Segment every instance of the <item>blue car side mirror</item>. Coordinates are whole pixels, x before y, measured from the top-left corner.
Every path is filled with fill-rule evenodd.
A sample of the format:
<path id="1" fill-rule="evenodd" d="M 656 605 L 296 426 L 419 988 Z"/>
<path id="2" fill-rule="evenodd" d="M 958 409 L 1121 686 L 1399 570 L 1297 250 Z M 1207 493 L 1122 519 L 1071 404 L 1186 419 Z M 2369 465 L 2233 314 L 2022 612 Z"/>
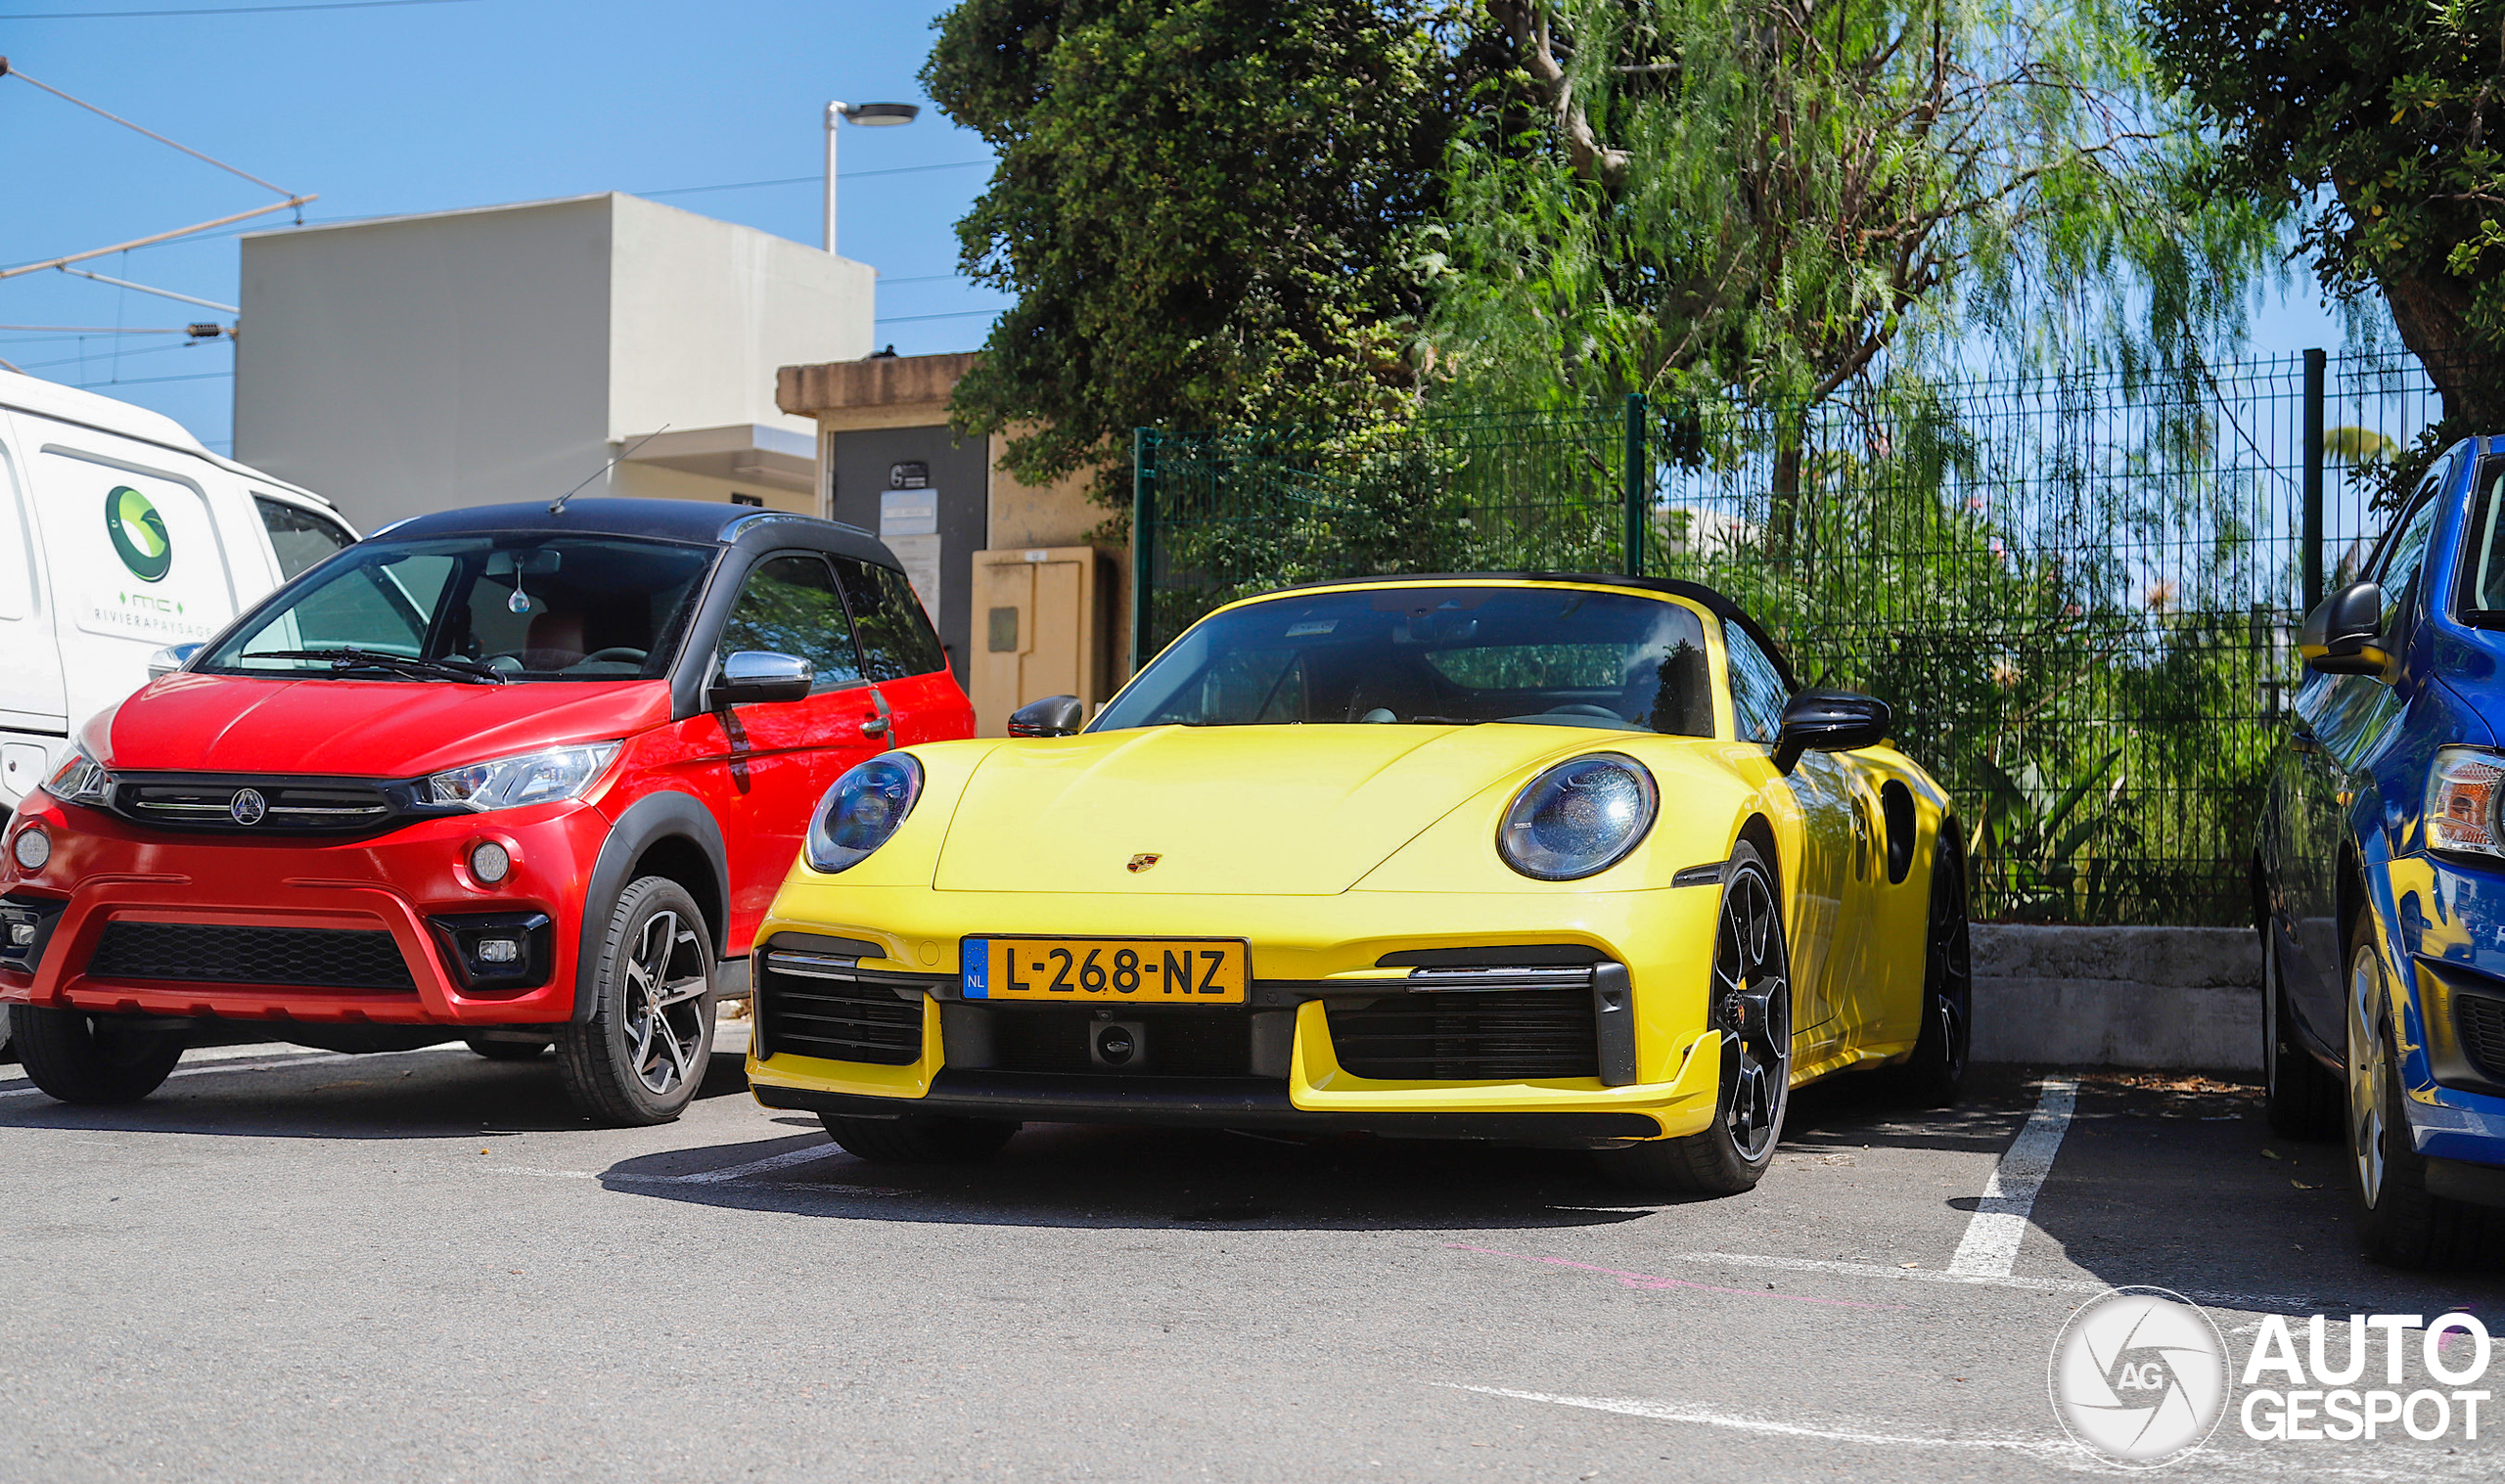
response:
<path id="1" fill-rule="evenodd" d="M 2391 657 L 2383 644 L 2384 591 L 2375 582 L 2358 582 L 2337 591 L 2305 616 L 2300 635 L 2300 652 L 2307 668 L 2322 674 L 2359 674 L 2380 676 L 2388 673 Z"/>

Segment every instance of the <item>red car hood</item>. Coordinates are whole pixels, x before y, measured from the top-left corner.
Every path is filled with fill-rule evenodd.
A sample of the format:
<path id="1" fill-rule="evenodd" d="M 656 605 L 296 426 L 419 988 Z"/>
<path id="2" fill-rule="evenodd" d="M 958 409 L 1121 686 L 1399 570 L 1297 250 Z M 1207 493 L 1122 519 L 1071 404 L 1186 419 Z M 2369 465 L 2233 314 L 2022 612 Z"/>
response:
<path id="1" fill-rule="evenodd" d="M 101 762 L 119 770 L 407 777 L 551 746 L 625 737 L 670 718 L 668 682 L 516 683 L 504 685 L 322 679 L 287 680 L 177 673 L 157 680 L 88 725 L 84 738 Z"/>

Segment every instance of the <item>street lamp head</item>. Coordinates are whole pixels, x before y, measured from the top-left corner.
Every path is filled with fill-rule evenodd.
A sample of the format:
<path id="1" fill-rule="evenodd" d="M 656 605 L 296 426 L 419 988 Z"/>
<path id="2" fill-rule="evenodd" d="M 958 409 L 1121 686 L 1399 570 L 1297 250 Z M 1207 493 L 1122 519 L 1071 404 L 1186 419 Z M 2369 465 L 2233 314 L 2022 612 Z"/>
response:
<path id="1" fill-rule="evenodd" d="M 851 123 L 864 126 L 896 126 L 912 122 L 920 112 L 917 105 L 898 103 L 839 104 L 840 112 Z"/>

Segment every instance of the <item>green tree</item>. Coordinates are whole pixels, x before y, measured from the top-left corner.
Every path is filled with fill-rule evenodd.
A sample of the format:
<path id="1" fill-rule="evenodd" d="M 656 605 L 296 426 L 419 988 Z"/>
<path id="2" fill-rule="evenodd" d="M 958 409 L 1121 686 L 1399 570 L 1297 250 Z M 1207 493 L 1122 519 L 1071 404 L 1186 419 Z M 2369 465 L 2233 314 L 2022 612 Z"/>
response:
<path id="1" fill-rule="evenodd" d="M 2487 132 L 2492 111 L 2505 125 L 2505 0 L 2148 0 L 2153 51 L 2164 73 L 2218 129 L 2226 147 L 2209 179 L 2214 190 L 2263 201 L 2293 222 L 2326 291 L 2347 300 L 2379 290 L 2396 328 L 2443 395 L 2446 432 L 2505 427 L 2505 381 L 2495 356 L 2505 348 L 2505 162 Z"/>
<path id="2" fill-rule="evenodd" d="M 2201 345 L 2233 334 L 2269 239 L 2257 214 L 2179 189 L 2203 141 L 2167 131 L 2127 18 L 2102 0 L 1485 0 L 1514 65 L 1480 84 L 1483 120 L 1455 143 L 1450 233 L 1421 263 L 1438 291 L 1437 339 L 1463 397 L 1482 405 L 1570 403 L 1635 390 L 1700 400 L 1737 394 L 1775 414 L 1777 523 L 1801 486 L 1799 422 L 1827 397 L 1929 347 L 1969 354 L 1981 338 L 2022 357 L 2076 359 L 2086 340 L 2117 351 L 2127 369 L 2188 366 Z"/>
<path id="3" fill-rule="evenodd" d="M 954 420 L 964 432 L 1008 431 L 1007 469 L 1037 484 L 1111 461 L 1098 488 L 1109 499 L 1122 489 L 1132 427 L 1224 428 L 1263 422 L 1339 423 L 1403 415 L 1416 394 L 1409 345 L 1425 303 L 1419 284 L 1398 265 L 1403 235 L 1439 209 L 1436 170 L 1452 129 L 1467 37 L 1435 6 L 1410 0 L 967 0 L 945 16 L 922 78 L 943 111 L 994 146 L 1000 160 L 989 188 L 959 227 L 965 267 L 977 280 L 1016 293 L 955 395 Z"/>

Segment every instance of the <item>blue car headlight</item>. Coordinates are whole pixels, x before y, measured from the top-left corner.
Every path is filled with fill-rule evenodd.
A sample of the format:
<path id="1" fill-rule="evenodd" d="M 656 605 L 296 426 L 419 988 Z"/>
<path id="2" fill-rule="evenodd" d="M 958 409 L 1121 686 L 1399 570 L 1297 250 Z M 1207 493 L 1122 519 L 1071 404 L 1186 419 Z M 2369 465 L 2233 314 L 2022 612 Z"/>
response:
<path id="1" fill-rule="evenodd" d="M 1540 880 L 1570 880 L 1594 875 L 1618 862 L 1642 840 L 1657 816 L 1658 790 L 1650 773 L 1636 760 L 1614 752 L 1582 756 L 1544 771 L 1521 790 L 1506 813 L 1497 840 L 1499 853 L 1510 868 Z"/>
<path id="2" fill-rule="evenodd" d="M 2429 849 L 2505 857 L 2505 820 L 2500 820 L 2499 807 L 2505 800 L 2505 753 L 2480 747 L 2452 745 L 2438 748 L 2430 772 L 2423 813 Z"/>
<path id="3" fill-rule="evenodd" d="M 805 844 L 805 858 L 812 869 L 824 873 L 839 873 L 866 858 L 888 840 L 907 818 L 920 792 L 924 777 L 918 763 L 910 754 L 890 753 L 863 762 L 843 774 L 823 797 L 812 819 Z"/>

